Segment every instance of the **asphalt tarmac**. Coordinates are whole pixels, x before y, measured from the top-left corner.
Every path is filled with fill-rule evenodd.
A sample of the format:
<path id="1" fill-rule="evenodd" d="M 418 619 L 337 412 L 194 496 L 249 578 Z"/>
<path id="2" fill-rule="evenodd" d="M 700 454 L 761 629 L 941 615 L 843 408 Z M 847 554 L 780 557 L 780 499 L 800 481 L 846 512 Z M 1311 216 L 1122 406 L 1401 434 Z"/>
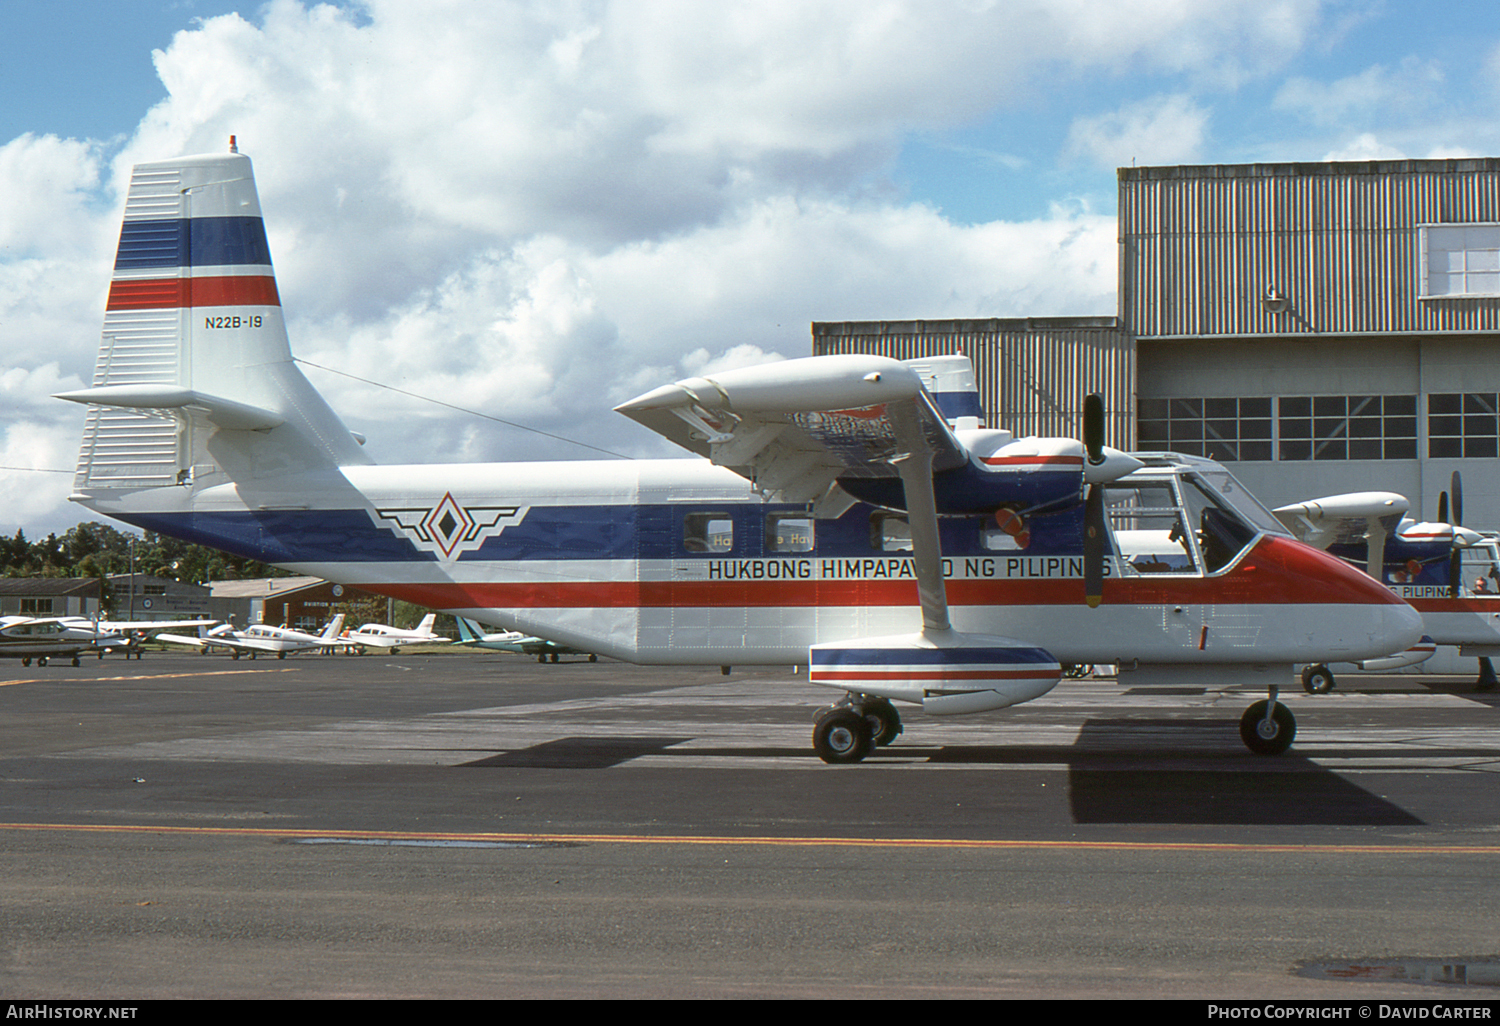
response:
<path id="1" fill-rule="evenodd" d="M 1065 681 L 1047 697 L 1009 711 L 946 720 L 904 711 L 906 733 L 859 766 L 825 766 L 810 750 L 813 715 L 838 694 L 808 685 L 787 669 L 652 668 L 570 659 L 552 665 L 506 654 L 445 652 L 249 661 L 168 653 L 42 668 L 0 664 L 0 998 L 229 997 L 1119 997 L 1491 1001 L 1500 997 L 1500 698 L 1457 678 L 1343 676 L 1332 694 L 1283 693 L 1298 718 L 1298 742 L 1282 757 L 1251 756 L 1238 741 L 1238 716 L 1261 693 L 1122 688 L 1112 680 Z"/>

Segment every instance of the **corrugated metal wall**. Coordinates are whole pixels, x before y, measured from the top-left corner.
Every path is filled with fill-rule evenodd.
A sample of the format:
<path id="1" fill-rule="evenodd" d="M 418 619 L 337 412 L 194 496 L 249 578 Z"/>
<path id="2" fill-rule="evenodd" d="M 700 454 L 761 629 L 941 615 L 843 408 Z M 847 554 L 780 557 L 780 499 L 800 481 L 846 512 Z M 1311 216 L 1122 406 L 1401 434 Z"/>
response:
<path id="1" fill-rule="evenodd" d="M 1500 222 L 1500 159 L 1482 159 L 1296 164 L 1119 168 L 1120 310 L 1125 329 L 1137 338 L 1500 331 L 1500 298 L 1419 298 L 1421 224 Z M 1270 287 L 1287 297 L 1282 310 L 1264 300 Z"/>
<path id="2" fill-rule="evenodd" d="M 1135 443 L 1135 364 L 1133 343 L 1115 317 L 1065 317 L 1055 318 L 938 320 L 887 322 L 813 322 L 813 354 L 867 353 L 903 359 L 963 353 L 973 362 L 988 425 L 1009 429 L 1018 437 L 1031 436 L 1080 437 L 1084 396 L 1097 392 L 1105 398 L 1107 444 L 1129 450 Z"/>

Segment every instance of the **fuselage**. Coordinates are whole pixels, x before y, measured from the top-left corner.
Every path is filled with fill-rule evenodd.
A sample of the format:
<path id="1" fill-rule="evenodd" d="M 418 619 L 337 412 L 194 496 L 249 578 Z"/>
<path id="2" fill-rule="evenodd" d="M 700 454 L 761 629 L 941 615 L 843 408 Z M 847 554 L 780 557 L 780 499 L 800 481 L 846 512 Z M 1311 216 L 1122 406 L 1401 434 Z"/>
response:
<path id="1" fill-rule="evenodd" d="M 640 664 L 801 664 L 811 644 L 913 631 L 921 624 L 908 540 L 901 512 L 858 503 L 835 519 L 815 520 L 805 507 L 767 502 L 742 477 L 700 460 L 357 467 L 283 482 L 274 490 L 235 485 L 100 496 L 95 508 L 131 523 L 313 575 Z M 1421 636 L 1419 617 L 1390 591 L 1336 558 L 1291 539 L 1252 498 L 1215 499 L 1217 464 L 1159 461 L 1111 488 L 1113 541 L 1101 608 L 1084 605 L 1081 505 L 1035 517 L 1020 540 L 987 515 L 943 516 L 940 525 L 948 603 L 956 630 L 1024 639 L 1066 662 L 1262 663 L 1371 658 L 1406 648 Z M 1236 522 L 1227 544 L 1207 529 L 1225 518 Z"/>

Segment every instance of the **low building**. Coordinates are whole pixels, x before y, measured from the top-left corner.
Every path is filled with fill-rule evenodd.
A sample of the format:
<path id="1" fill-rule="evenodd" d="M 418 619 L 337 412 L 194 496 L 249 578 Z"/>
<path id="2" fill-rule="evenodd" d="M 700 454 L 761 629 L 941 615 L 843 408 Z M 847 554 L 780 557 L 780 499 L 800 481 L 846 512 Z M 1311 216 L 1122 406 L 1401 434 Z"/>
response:
<path id="1" fill-rule="evenodd" d="M 319 631 L 334 616 L 343 611 L 351 627 L 372 620 L 391 621 L 391 601 L 387 597 L 312 577 L 284 577 L 211 582 L 210 616 L 241 626 L 263 623 L 306 631 Z"/>
<path id="2" fill-rule="evenodd" d="M 208 587 L 147 574 L 119 574 L 108 577 L 111 593 L 111 617 L 116 620 L 145 620 L 190 619 L 210 616 L 210 591 Z"/>
<path id="3" fill-rule="evenodd" d="M 101 614 L 101 586 L 98 578 L 46 577 L 29 578 L 0 578 L 0 616 L 21 615 L 43 617 L 80 616 L 93 617 Z"/>

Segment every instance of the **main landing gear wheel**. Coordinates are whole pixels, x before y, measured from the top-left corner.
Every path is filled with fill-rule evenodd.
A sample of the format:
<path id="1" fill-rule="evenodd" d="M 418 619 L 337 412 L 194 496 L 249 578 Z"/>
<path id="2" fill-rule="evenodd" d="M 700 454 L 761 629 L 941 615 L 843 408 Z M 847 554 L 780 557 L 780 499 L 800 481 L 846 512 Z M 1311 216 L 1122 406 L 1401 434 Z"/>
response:
<path id="1" fill-rule="evenodd" d="M 813 745 L 820 758 L 827 763 L 834 764 L 856 763 L 864 759 L 872 747 L 870 724 L 865 716 L 847 707 L 834 709 L 820 717 L 816 723 L 813 735 Z"/>
<path id="2" fill-rule="evenodd" d="M 1272 703 L 1266 699 L 1252 704 L 1244 713 L 1240 722 L 1240 735 L 1245 745 L 1255 754 L 1272 755 L 1283 753 L 1291 745 L 1296 733 L 1295 719 L 1289 709 L 1280 702 L 1274 702 L 1274 709 L 1268 718 L 1267 709 Z"/>
<path id="3" fill-rule="evenodd" d="M 1302 685 L 1308 694 L 1324 694 L 1332 691 L 1336 685 L 1334 676 L 1327 666 L 1322 664 L 1316 664 L 1305 667 L 1301 674 Z"/>
<path id="4" fill-rule="evenodd" d="M 887 699 L 872 699 L 862 702 L 862 710 L 869 727 L 872 747 L 882 747 L 893 743 L 904 729 L 898 712 Z"/>

